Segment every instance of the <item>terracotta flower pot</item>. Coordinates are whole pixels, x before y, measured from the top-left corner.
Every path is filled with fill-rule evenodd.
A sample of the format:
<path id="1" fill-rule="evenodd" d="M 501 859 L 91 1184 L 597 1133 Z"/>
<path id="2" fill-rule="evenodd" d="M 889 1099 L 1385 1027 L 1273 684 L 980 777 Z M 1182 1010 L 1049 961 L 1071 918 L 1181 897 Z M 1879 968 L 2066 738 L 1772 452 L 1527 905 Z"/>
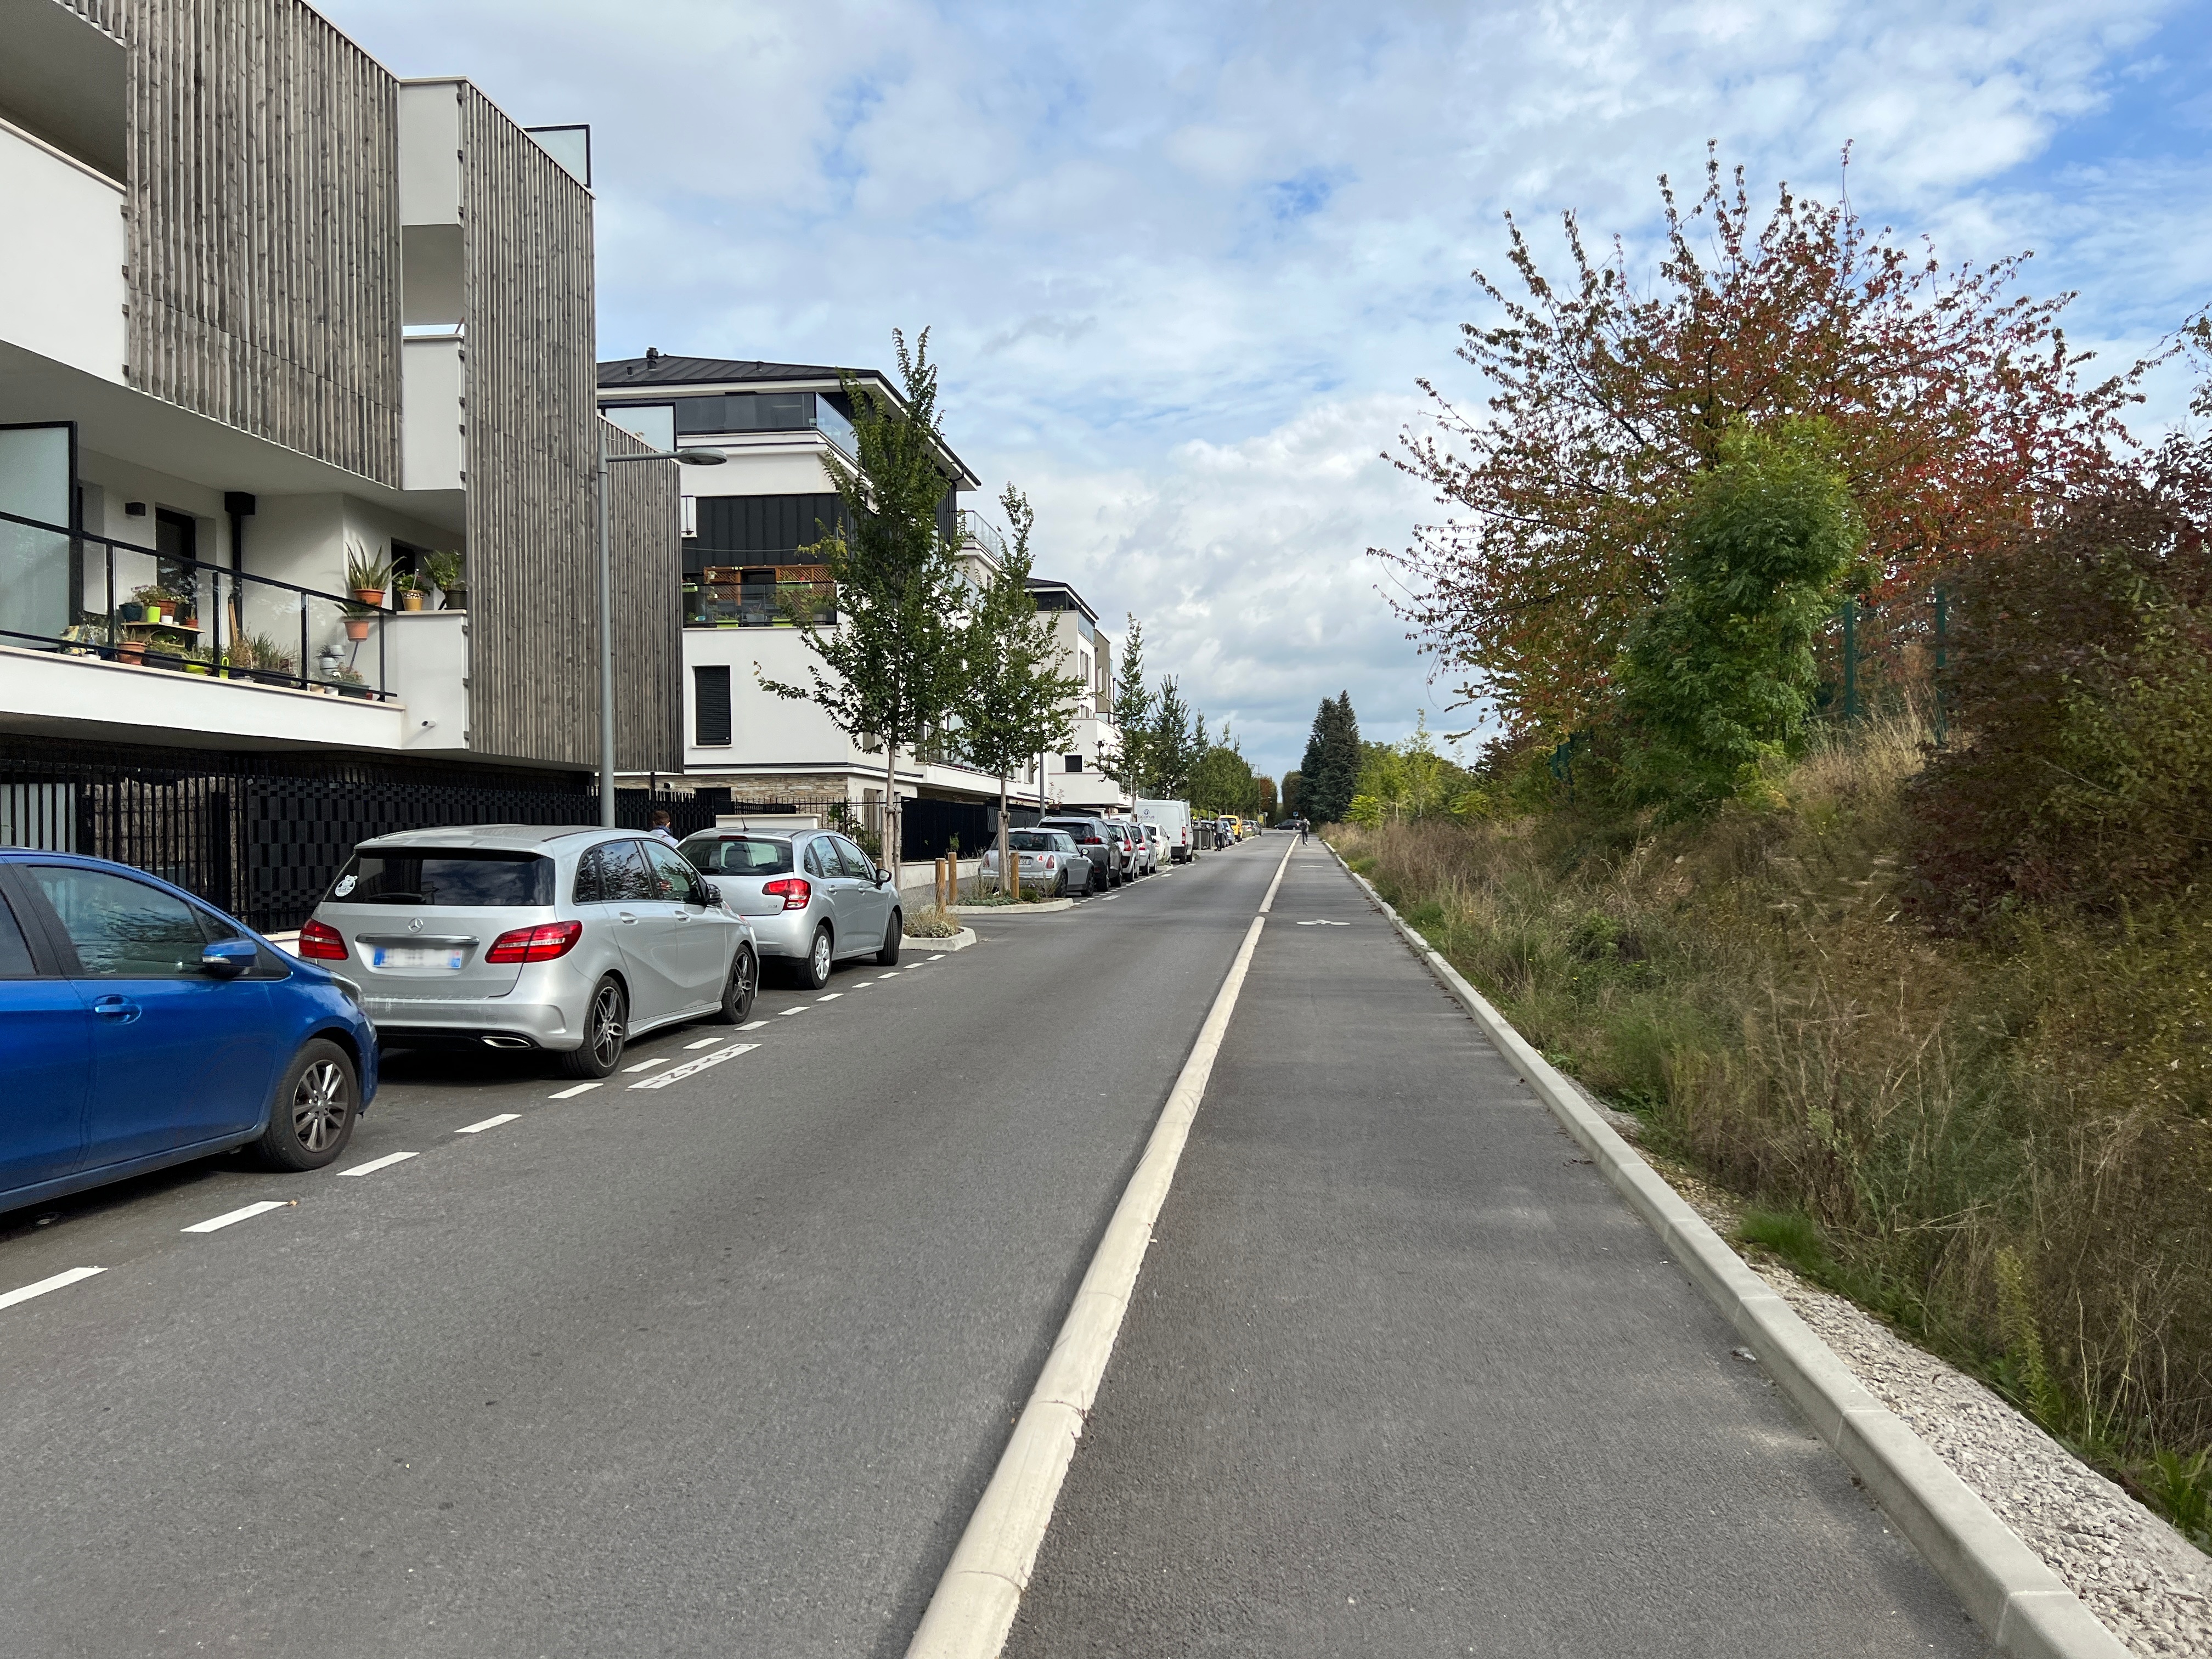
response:
<path id="1" fill-rule="evenodd" d="M 140 641 L 125 641 L 117 646 L 117 660 L 129 664 L 143 664 L 145 648 L 144 642 Z"/>
<path id="2" fill-rule="evenodd" d="M 345 632 L 349 640 L 355 641 L 367 641 L 369 634 L 371 619 L 365 617 L 349 617 L 344 619 Z"/>
<path id="3" fill-rule="evenodd" d="M 361 588 L 353 590 L 354 598 L 363 604 L 381 606 L 384 598 L 384 589 Z"/>

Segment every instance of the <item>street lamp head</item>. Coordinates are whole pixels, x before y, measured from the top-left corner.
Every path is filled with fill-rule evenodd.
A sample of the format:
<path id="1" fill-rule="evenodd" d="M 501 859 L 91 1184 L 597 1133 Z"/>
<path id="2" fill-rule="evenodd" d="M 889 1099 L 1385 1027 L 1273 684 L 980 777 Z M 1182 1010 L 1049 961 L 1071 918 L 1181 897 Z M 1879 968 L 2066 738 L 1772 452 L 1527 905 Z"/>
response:
<path id="1" fill-rule="evenodd" d="M 679 464 L 698 466 L 708 466 L 724 465 L 728 459 L 727 454 L 720 450 L 702 448 L 684 448 L 673 452 L 673 457 Z"/>

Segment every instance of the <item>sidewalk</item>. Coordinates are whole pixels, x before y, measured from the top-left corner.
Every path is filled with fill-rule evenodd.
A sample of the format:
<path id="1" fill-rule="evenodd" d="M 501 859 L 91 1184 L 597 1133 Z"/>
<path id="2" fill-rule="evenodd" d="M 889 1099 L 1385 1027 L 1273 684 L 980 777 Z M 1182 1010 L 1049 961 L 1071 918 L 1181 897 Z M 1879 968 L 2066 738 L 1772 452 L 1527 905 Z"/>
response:
<path id="1" fill-rule="evenodd" d="M 1024 1659 L 1075 1655 L 1175 1659 L 1217 1655 L 1893 1656 L 1988 1652 L 1979 1631 L 1735 1346 L 1731 1333 L 1317 844 L 1293 854 L 1006 1653 Z"/>

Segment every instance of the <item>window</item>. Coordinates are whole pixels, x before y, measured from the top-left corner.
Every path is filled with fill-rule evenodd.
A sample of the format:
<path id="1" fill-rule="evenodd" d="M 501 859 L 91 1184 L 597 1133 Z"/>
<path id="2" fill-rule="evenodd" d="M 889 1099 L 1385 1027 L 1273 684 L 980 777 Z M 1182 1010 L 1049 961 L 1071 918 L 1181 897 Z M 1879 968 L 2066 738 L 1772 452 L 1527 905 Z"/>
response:
<path id="1" fill-rule="evenodd" d="M 695 744 L 700 746 L 728 746 L 732 742 L 731 671 L 727 665 L 700 666 L 693 668 L 695 688 Z"/>
<path id="2" fill-rule="evenodd" d="M 542 908 L 554 903 L 552 860 L 528 852 L 482 849 L 404 850 L 356 855 L 333 884 L 329 896 L 331 901 L 352 903 L 465 908 Z"/>
<path id="3" fill-rule="evenodd" d="M 33 865 L 28 871 L 59 919 L 76 953 L 82 975 L 97 978 L 173 979 L 198 976 L 205 938 L 191 906 L 182 899 L 143 883 L 102 871 Z"/>
<path id="4" fill-rule="evenodd" d="M 842 400 L 835 394 L 814 394 L 816 428 L 850 455 L 858 456 L 857 433 L 846 411 L 837 405 Z"/>
<path id="5" fill-rule="evenodd" d="M 1079 752 L 1064 755 L 1065 770 L 1069 773 L 1081 773 L 1084 769 L 1084 757 Z"/>
<path id="6" fill-rule="evenodd" d="M 657 898 L 665 902 L 705 903 L 705 885 L 685 860 L 673 849 L 657 842 L 641 843 L 651 869 Z"/>
<path id="7" fill-rule="evenodd" d="M 876 866 L 863 850 L 855 844 L 842 837 L 835 837 L 834 842 L 847 876 L 873 883 Z"/>
<path id="8" fill-rule="evenodd" d="M 680 434 L 727 434 L 753 431 L 805 431 L 814 425 L 814 395 L 808 392 L 763 392 L 691 397 L 677 399 L 673 407 L 675 432 Z"/>
<path id="9" fill-rule="evenodd" d="M 640 854 L 639 843 L 629 839 L 602 842 L 587 850 L 580 862 L 576 883 L 575 902 L 639 902 L 653 897 L 653 885 Z"/>
<path id="10" fill-rule="evenodd" d="M 33 977 L 36 971 L 26 939 L 5 898 L 0 898 L 0 980 Z"/>
<path id="11" fill-rule="evenodd" d="M 694 866 L 708 874 L 759 876 L 788 874 L 793 871 L 792 843 L 781 839 L 730 836 L 698 836 L 684 842 L 681 850 Z"/>
<path id="12" fill-rule="evenodd" d="M 197 592 L 198 571 L 191 561 L 197 557 L 198 520 L 191 516 L 165 508 L 156 508 L 155 545 L 160 556 L 156 562 L 156 580 L 161 586 L 183 598 Z"/>
<path id="13" fill-rule="evenodd" d="M 809 874 L 818 878 L 828 879 L 841 874 L 832 843 L 827 838 L 818 838 L 808 844 L 805 855 L 805 868 Z"/>
<path id="14" fill-rule="evenodd" d="M 674 448 L 675 412 L 673 404 L 611 404 L 602 407 L 602 413 L 610 422 L 632 434 L 659 451 Z"/>

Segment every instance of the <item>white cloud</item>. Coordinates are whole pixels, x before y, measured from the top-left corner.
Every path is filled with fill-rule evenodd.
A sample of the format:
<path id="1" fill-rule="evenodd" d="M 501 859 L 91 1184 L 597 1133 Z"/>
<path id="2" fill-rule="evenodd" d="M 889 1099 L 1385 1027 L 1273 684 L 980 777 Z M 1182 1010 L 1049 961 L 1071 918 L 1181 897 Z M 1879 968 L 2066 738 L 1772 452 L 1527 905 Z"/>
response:
<path id="1" fill-rule="evenodd" d="M 2113 95 L 2191 25 L 2179 0 L 2038 0 L 1931 8 L 1899 0 L 1700 0 L 1647 7 L 1571 0 L 1471 7 L 1452 0 L 1317 3 L 926 4 L 909 0 L 605 4 L 605 0 L 326 0 L 323 9 L 401 73 L 467 72 L 525 121 L 592 120 L 599 171 L 602 339 L 610 355 L 641 349 L 878 363 L 893 325 L 934 325 L 956 445 L 988 478 L 1020 477 L 1041 502 L 1041 551 L 1111 615 L 1134 607 L 1153 631 L 1152 658 L 1211 712 L 1231 711 L 1264 770 L 1294 765 L 1315 702 L 1347 684 L 1370 728 L 1410 726 L 1425 671 L 1378 596 L 1367 544 L 1400 544 L 1429 504 L 1380 462 L 1423 372 L 1474 394 L 1448 354 L 1476 306 L 1468 268 L 1503 266 L 1500 211 L 1512 207 L 1548 246 L 1560 208 L 1648 258 L 1657 172 L 1694 188 L 1709 136 L 1759 181 L 1832 190 L 1843 143 L 1856 141 L 1851 188 L 1863 210 L 1978 258 L 2036 246 L 2035 282 L 2085 290 L 2074 331 L 2125 348 L 2148 340 L 2203 297 L 2202 136 L 2184 157 L 2122 149 L 2043 165 L 2056 139 L 2115 119 Z"/>

